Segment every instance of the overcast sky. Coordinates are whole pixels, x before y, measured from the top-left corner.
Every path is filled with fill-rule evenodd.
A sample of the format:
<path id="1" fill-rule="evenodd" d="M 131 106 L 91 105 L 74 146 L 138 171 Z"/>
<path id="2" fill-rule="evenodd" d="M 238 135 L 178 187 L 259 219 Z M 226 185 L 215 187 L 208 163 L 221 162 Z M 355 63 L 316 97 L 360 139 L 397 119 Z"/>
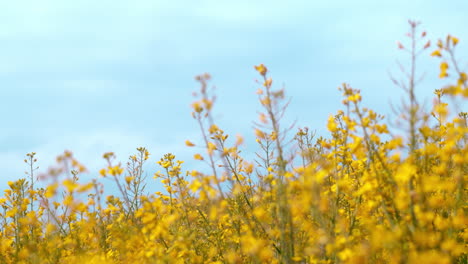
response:
<path id="1" fill-rule="evenodd" d="M 87 177 L 95 177 L 99 168 L 105 165 L 102 154 L 113 150 L 120 161 L 125 162 L 136 147 L 146 146 L 152 154 L 147 170 L 152 175 L 155 163 L 164 153 L 171 152 L 191 166 L 193 153 L 198 150 L 184 147 L 185 139 L 198 140 L 200 133 L 191 115 L 192 92 L 199 88 L 193 76 L 208 71 L 212 76 L 218 98 L 215 113 L 216 120 L 228 134 L 243 134 L 249 143 L 253 138 L 252 122 L 260 109 L 255 92 L 258 86 L 254 81 L 258 76 L 252 66 L 261 63 L 267 65 L 277 87 L 284 85 L 291 102 L 286 121 L 296 121 L 298 126 L 307 126 L 323 134 L 327 118 L 341 108 L 341 98 L 337 88 L 343 81 L 363 91 L 363 103 L 383 114 L 390 114 L 389 101 L 398 102 L 403 93 L 390 82 L 388 72 L 398 75 L 397 59 L 404 63 L 408 60 L 397 48 L 396 41 L 407 42 L 408 18 L 419 20 L 433 42 L 449 33 L 460 38 L 458 57 L 468 59 L 468 31 L 466 25 L 467 1 L 394 0 L 390 1 L 286 1 L 240 0 L 235 1 L 89 0 L 56 0 L 12 1 L 0 0 L 0 168 L 1 174 L 0 187 L 5 188 L 7 181 L 22 177 L 26 167 L 22 160 L 27 152 L 36 151 L 41 171 L 54 164 L 54 158 L 68 148 L 91 170 Z M 427 72 L 425 80 L 418 89 L 421 98 L 431 101 L 433 91 L 445 83 L 437 79 L 439 61 L 426 54 L 421 58 L 420 73 Z M 254 144 L 247 144 L 248 149 L 255 151 Z"/>

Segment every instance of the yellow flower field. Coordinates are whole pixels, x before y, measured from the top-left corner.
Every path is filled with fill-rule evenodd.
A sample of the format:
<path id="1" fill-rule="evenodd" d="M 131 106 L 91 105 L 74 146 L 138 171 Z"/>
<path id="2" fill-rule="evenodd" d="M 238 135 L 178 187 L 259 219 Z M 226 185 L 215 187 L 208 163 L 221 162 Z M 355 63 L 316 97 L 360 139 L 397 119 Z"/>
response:
<path id="1" fill-rule="evenodd" d="M 408 95 L 398 110 L 403 125 L 395 129 L 382 115 L 361 106 L 361 92 L 347 84 L 341 86 L 343 109 L 328 118 L 329 137 L 318 137 L 307 127 L 293 132 L 280 120 L 289 105 L 284 89 L 277 89 L 267 67 L 261 64 L 254 67 L 260 78 L 257 94 L 262 108 L 254 132 L 257 139 L 257 160 L 243 159 L 243 138 L 231 136 L 216 124 L 212 111 L 216 105 L 210 84 L 210 75 L 205 74 L 195 77 L 200 87 L 191 113 L 202 134 L 203 141 L 186 140 L 186 146 L 201 149 L 194 159 L 208 164 L 210 169 L 203 172 L 184 167 L 174 154 L 168 153 L 156 161 L 161 168 L 153 177 L 164 184 L 165 190 L 146 196 L 145 184 L 155 179 L 145 179 L 142 168 L 146 162 L 153 162 L 148 149 L 140 147 L 124 166 L 120 164 L 113 153 L 105 153 L 100 176 L 112 179 L 120 193 L 105 197 L 101 179 L 83 183 L 79 175 L 87 170 L 68 150 L 57 158 L 57 166 L 40 175 L 36 171 L 38 153 L 28 153 L 25 160 L 28 170 L 27 178 L 11 182 L 0 199 L 0 263 L 413 263 L 422 264 L 467 263 L 468 218 L 467 214 L 468 140 L 468 113 L 458 111 L 450 102 L 468 99 L 468 76 L 457 62 L 454 52 L 460 43 L 458 39 L 450 35 L 436 43 L 431 54 L 440 64 L 440 77 L 451 81 L 452 85 L 435 90 L 433 108 L 426 111 L 415 96 L 415 55 L 430 48 L 424 32 L 418 32 L 417 23 L 411 22 L 409 45 L 398 44 L 400 48 L 409 52 L 410 61 L 402 81 L 393 80 Z M 45 188 L 38 188 L 38 182 L 45 179 L 52 183 Z M 397 136 L 393 129 L 404 132 L 405 136 Z M 291 144 L 296 151 L 291 153 Z"/>

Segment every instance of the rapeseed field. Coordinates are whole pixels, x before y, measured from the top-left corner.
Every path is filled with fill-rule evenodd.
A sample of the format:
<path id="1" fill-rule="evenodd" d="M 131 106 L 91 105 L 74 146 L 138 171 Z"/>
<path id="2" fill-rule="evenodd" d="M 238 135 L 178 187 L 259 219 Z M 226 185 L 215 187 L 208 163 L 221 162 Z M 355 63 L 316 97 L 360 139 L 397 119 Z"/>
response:
<path id="1" fill-rule="evenodd" d="M 257 94 L 262 108 L 254 131 L 258 147 L 255 161 L 243 158 L 243 138 L 231 136 L 218 125 L 212 113 L 215 104 L 209 73 L 197 76 L 200 88 L 192 105 L 194 122 L 200 129 L 203 141 L 186 140 L 186 146 L 203 150 L 193 158 L 208 164 L 210 169 L 203 172 L 184 167 L 184 163 L 171 152 L 154 161 L 146 148 L 140 147 L 124 166 L 118 162 L 114 153 L 105 153 L 100 178 L 87 182 L 80 181 L 80 175 L 88 169 L 68 151 L 57 157 L 57 166 L 42 174 L 36 170 L 38 153 L 27 153 L 25 161 L 28 171 L 26 178 L 11 182 L 0 198 L 0 263 L 356 263 L 413 263 L 422 264 L 467 263 L 468 218 L 467 213 L 468 139 L 467 112 L 458 112 L 451 102 L 468 98 L 468 75 L 458 63 L 455 52 L 460 40 L 450 35 L 433 45 L 427 41 L 425 32 L 419 32 L 416 22 L 410 22 L 409 43 L 398 45 L 411 56 L 401 81 L 394 79 L 395 84 L 405 91 L 406 97 L 397 110 L 402 124 L 398 129 L 406 133 L 399 137 L 386 118 L 370 109 L 361 106 L 361 92 L 346 83 L 341 86 L 343 108 L 329 117 L 327 127 L 330 135 L 317 137 L 311 129 L 301 128 L 293 132 L 280 121 L 289 103 L 284 89 L 277 88 L 266 66 L 261 64 L 254 67 L 259 77 Z M 439 61 L 440 77 L 452 82 L 448 87 L 435 87 L 433 105 L 426 111 L 415 95 L 415 77 L 416 57 L 428 53 Z M 146 178 L 143 173 L 144 163 L 157 161 L 161 169 L 152 177 L 163 182 L 165 190 L 147 195 L 145 185 L 154 179 Z M 102 177 L 111 178 L 120 193 L 105 197 Z M 38 182 L 46 179 L 52 184 L 40 189 Z M 290 152 L 292 144 L 297 152 Z"/>

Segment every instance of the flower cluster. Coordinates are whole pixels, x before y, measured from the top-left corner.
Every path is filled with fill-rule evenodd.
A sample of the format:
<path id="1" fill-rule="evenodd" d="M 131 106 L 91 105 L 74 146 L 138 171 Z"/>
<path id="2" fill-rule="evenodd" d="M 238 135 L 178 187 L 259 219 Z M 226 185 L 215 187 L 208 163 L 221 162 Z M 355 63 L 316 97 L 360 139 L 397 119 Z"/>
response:
<path id="1" fill-rule="evenodd" d="M 174 154 L 168 153 L 157 162 L 161 168 L 153 177 L 163 183 L 164 191 L 153 193 L 147 192 L 143 165 L 151 156 L 146 148 L 138 148 L 136 154 L 129 157 L 126 168 L 114 162 L 116 156 L 110 152 L 103 155 L 107 163 L 99 175 L 113 181 L 121 194 L 104 197 L 104 185 L 98 179 L 83 184 L 79 175 L 87 169 L 67 151 L 57 159 L 58 165 L 39 177 L 35 173 L 37 166 L 36 152 L 27 154 L 28 178 L 9 183 L 0 202 L 0 263 L 356 263 L 467 263 L 468 218 L 467 214 L 468 138 L 467 113 L 453 114 L 448 101 L 454 98 L 467 99 L 467 73 L 461 71 L 453 58 L 455 46 L 460 42 L 450 35 L 445 42 L 439 41 L 432 55 L 442 58 L 440 77 L 455 76 L 455 84 L 436 91 L 433 109 L 425 112 L 414 97 L 414 76 L 410 73 L 407 86 L 401 83 L 409 95 L 409 102 L 402 106 L 405 135 L 398 136 L 390 129 L 382 115 L 361 106 L 361 92 L 344 83 L 339 89 L 343 94 L 343 109 L 328 118 L 327 128 L 330 134 L 319 138 L 308 128 L 300 128 L 291 141 L 297 146 L 291 154 L 287 149 L 289 128 L 284 129 L 281 120 L 287 106 L 284 89 L 275 90 L 267 67 L 262 64 L 255 67 L 262 79 L 257 93 L 263 110 L 254 131 L 259 148 L 255 160 L 244 159 L 241 149 L 244 140 L 240 136 L 232 143 L 228 134 L 216 124 L 212 114 L 215 99 L 208 85 L 210 77 L 207 73 L 196 78 L 202 85 L 191 114 L 201 128 L 202 142 L 186 141 L 186 146 L 201 150 L 193 158 L 209 165 L 209 172 L 185 170 Z M 416 42 L 416 23 L 412 23 L 411 39 Z M 45 188 L 38 188 L 37 178 L 44 182 L 50 181 Z"/>

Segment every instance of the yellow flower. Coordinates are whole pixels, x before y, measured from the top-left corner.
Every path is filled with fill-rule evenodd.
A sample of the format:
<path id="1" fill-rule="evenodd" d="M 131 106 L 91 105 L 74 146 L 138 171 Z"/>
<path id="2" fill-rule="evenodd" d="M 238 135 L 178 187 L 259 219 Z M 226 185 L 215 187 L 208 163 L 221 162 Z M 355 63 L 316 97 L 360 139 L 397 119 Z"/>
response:
<path id="1" fill-rule="evenodd" d="M 267 72 L 267 68 L 263 65 L 265 64 L 261 64 L 257 66 L 255 66 L 255 69 L 263 76 L 265 76 Z"/>
<path id="2" fill-rule="evenodd" d="M 69 193 L 74 191 L 78 186 L 78 184 L 74 181 L 70 179 L 67 179 L 63 181 L 63 184 Z"/>
<path id="3" fill-rule="evenodd" d="M 194 159 L 199 160 L 203 160 L 204 159 L 201 155 L 197 153 L 197 154 L 194 155 Z"/>
<path id="4" fill-rule="evenodd" d="M 49 185 L 46 189 L 45 196 L 47 198 L 52 198 L 56 193 L 57 187 L 58 189 L 58 184 L 57 183 Z"/>
<path id="5" fill-rule="evenodd" d="M 266 137 L 265 133 L 262 131 L 258 129 L 253 130 L 255 131 L 255 136 L 256 134 L 257 138 L 261 139 L 265 139 Z"/>
<path id="6" fill-rule="evenodd" d="M 207 150 L 209 155 L 212 155 L 214 150 L 218 149 L 217 148 L 215 144 L 211 142 L 208 142 L 208 146 Z"/>
<path id="7" fill-rule="evenodd" d="M 236 141 L 235 145 L 238 146 L 242 144 L 243 144 L 244 140 L 242 136 L 240 135 L 236 135 Z"/>
<path id="8" fill-rule="evenodd" d="M 329 131 L 333 133 L 338 131 L 338 125 L 337 125 L 333 116 L 329 116 L 328 121 L 327 127 Z"/>
<path id="9" fill-rule="evenodd" d="M 456 46 L 458 44 L 459 40 L 458 38 L 451 36 L 451 38 L 453 46 Z"/>
<path id="10" fill-rule="evenodd" d="M 432 56 L 434 56 L 441 57 L 442 55 L 440 51 L 441 50 L 436 50 L 432 52 L 431 55 Z"/>
<path id="11" fill-rule="evenodd" d="M 447 62 L 442 62 L 440 65 L 440 71 L 439 78 L 444 78 L 448 76 L 447 69 L 448 71 L 449 66 Z"/>

